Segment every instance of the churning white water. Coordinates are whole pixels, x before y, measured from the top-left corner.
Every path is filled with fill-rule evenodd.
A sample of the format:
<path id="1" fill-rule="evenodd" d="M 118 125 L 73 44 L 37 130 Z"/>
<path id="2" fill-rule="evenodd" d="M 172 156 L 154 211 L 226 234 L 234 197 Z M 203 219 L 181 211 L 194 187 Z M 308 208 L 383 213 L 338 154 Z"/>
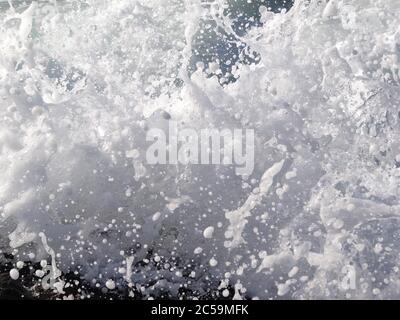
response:
<path id="1" fill-rule="evenodd" d="M 55 290 L 61 297 L 70 284 L 62 275 L 74 272 L 102 291 L 125 290 L 145 298 L 166 294 L 172 297 L 200 297 L 210 294 L 226 298 L 400 298 L 400 205 L 399 201 L 400 169 L 400 0 L 297 0 L 289 12 L 273 14 L 264 5 L 260 9 L 263 25 L 252 29 L 245 35 L 236 34 L 224 1 L 176 0 L 29 1 L 26 5 L 6 6 L 0 14 L 0 249 L 15 256 L 10 277 L 17 280 L 24 263 L 35 262 L 34 276 L 45 289 Z M 150 127 L 166 128 L 171 119 L 189 128 L 250 128 L 256 130 L 255 169 L 250 177 L 237 176 L 232 166 L 188 165 L 147 165 L 145 135 Z M 196 48 L 193 43 L 205 21 L 215 21 L 210 26 L 233 36 L 230 41 L 249 45 L 238 54 L 254 51 L 260 57 L 258 63 L 242 64 L 240 57 L 233 57 L 229 74 L 222 75 L 218 63 L 197 64 L 197 70 L 189 71 Z"/>

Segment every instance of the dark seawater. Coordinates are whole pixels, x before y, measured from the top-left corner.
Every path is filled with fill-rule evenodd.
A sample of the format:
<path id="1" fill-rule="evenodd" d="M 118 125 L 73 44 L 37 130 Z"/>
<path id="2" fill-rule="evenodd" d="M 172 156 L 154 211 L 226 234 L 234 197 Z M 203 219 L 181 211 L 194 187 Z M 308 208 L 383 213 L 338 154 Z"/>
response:
<path id="1" fill-rule="evenodd" d="M 218 75 L 220 79 L 221 84 L 233 82 L 237 79 L 229 75 L 232 66 L 239 62 L 245 64 L 251 64 L 259 62 L 260 56 L 244 43 L 239 41 L 237 37 L 243 36 L 252 28 L 262 26 L 260 10 L 261 6 L 267 7 L 269 11 L 276 13 L 289 10 L 293 6 L 294 0 L 229 0 L 224 13 L 232 20 L 232 27 L 235 34 L 229 34 L 223 29 L 216 27 L 215 22 L 211 20 L 207 20 L 203 21 L 200 32 L 194 40 L 195 43 L 192 61 L 192 69 L 195 69 L 196 63 L 200 61 L 207 67 L 208 63 L 218 61 L 222 74 Z"/>

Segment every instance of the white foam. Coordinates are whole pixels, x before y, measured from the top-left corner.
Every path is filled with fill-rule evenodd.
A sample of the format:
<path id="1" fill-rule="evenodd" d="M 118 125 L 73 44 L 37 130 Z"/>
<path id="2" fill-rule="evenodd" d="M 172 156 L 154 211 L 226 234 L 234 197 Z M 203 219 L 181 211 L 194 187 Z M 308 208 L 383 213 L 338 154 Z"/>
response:
<path id="1" fill-rule="evenodd" d="M 179 256 L 182 270 L 194 259 L 195 290 L 204 288 L 197 266 L 209 266 L 208 274 L 218 282 L 229 272 L 235 288 L 235 300 L 245 296 L 267 298 L 280 296 L 297 298 L 320 297 L 330 291 L 334 298 L 347 296 L 336 287 L 344 267 L 355 266 L 358 279 L 366 279 L 362 287 L 356 288 L 352 297 L 399 297 L 397 282 L 381 278 L 395 279 L 398 248 L 395 231 L 398 227 L 399 187 L 398 157 L 400 151 L 398 123 L 399 85 L 400 3 L 396 0 L 365 0 L 297 1 L 288 13 L 275 14 L 261 9 L 263 25 L 238 38 L 261 56 L 260 63 L 249 66 L 236 63 L 233 72 L 238 81 L 221 87 L 216 77 L 205 75 L 201 69 L 192 74 L 187 71 L 194 47 L 193 39 L 203 17 L 213 17 L 220 28 L 232 34 L 232 21 L 224 13 L 224 1 L 218 1 L 211 8 L 196 1 L 164 0 L 139 1 L 117 0 L 102 1 L 88 0 L 85 6 L 75 7 L 68 1 L 57 10 L 51 5 L 33 1 L 30 6 L 0 13 L 0 93 L 3 106 L 0 110 L 0 225 L 17 260 L 50 261 L 43 269 L 51 272 L 52 287 L 43 279 L 44 286 L 63 292 L 62 272 L 78 271 L 88 280 L 103 284 L 106 279 L 143 288 L 154 280 L 178 296 L 179 285 L 185 281 L 170 265 L 160 271 L 147 260 L 149 252 L 156 253 L 162 261 Z M 148 166 L 144 158 L 146 130 L 151 127 L 167 128 L 168 120 L 164 112 L 172 119 L 194 129 L 228 127 L 255 128 L 256 146 L 254 174 L 248 179 L 239 178 L 229 167 L 175 166 Z M 378 262 L 362 267 L 359 261 L 371 259 Z M 216 60 L 207 71 L 221 69 Z M 126 271 L 123 275 L 116 272 L 122 265 Z M 211 258 L 220 263 L 211 268 Z"/>

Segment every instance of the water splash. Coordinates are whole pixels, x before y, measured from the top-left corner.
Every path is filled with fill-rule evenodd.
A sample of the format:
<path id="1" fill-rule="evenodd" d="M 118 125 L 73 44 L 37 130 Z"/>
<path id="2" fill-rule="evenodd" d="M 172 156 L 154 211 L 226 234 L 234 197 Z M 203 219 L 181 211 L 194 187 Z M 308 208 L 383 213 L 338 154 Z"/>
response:
<path id="1" fill-rule="evenodd" d="M 399 106 L 400 3 L 396 1 L 297 1 L 288 13 L 273 13 L 263 7 L 259 10 L 263 25 L 233 38 L 239 48 L 245 43 L 260 56 L 259 62 L 247 66 L 234 59 L 229 69 L 236 82 L 222 85 L 218 78 L 222 72 L 218 64 L 200 64 L 190 73 L 192 55 L 196 48 L 193 43 L 202 20 L 210 17 L 229 35 L 235 22 L 224 12 L 224 1 L 204 2 L 172 0 L 132 1 L 88 1 L 32 2 L 29 6 L 10 8 L 0 14 L 0 84 L 1 91 L 0 168 L 3 173 L 0 188 L 1 234 L 9 237 L 9 251 L 22 261 L 52 258 L 52 266 L 63 272 L 77 271 L 95 286 L 104 287 L 108 278 L 121 286 L 129 284 L 144 297 L 163 295 L 197 297 L 209 294 L 235 298 L 340 298 L 399 297 L 398 258 Z M 256 165 L 253 175 L 244 179 L 235 175 L 234 168 L 201 166 L 146 166 L 144 137 L 149 127 L 167 128 L 169 118 L 195 129 L 226 127 L 254 128 L 256 133 Z M 214 225 L 213 237 L 203 238 L 203 230 Z M 349 269 L 355 286 L 340 286 L 349 276 Z M 231 238 L 238 240 L 228 251 L 223 244 Z"/>

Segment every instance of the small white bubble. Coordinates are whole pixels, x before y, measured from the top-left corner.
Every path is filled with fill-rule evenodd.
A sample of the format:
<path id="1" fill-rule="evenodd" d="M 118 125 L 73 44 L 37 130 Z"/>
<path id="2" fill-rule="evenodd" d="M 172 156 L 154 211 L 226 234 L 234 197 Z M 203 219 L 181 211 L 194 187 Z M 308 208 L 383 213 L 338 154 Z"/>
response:
<path id="1" fill-rule="evenodd" d="M 115 287 L 115 282 L 112 280 L 110 279 L 106 281 L 106 287 L 110 290 L 114 290 L 116 286 Z"/>
<path id="2" fill-rule="evenodd" d="M 214 227 L 210 226 L 206 228 L 203 233 L 204 238 L 209 239 L 211 239 L 213 236 L 214 231 Z"/>
<path id="3" fill-rule="evenodd" d="M 16 280 L 19 278 L 19 271 L 15 268 L 13 269 L 11 269 L 9 273 L 11 278 L 11 279 Z"/>

